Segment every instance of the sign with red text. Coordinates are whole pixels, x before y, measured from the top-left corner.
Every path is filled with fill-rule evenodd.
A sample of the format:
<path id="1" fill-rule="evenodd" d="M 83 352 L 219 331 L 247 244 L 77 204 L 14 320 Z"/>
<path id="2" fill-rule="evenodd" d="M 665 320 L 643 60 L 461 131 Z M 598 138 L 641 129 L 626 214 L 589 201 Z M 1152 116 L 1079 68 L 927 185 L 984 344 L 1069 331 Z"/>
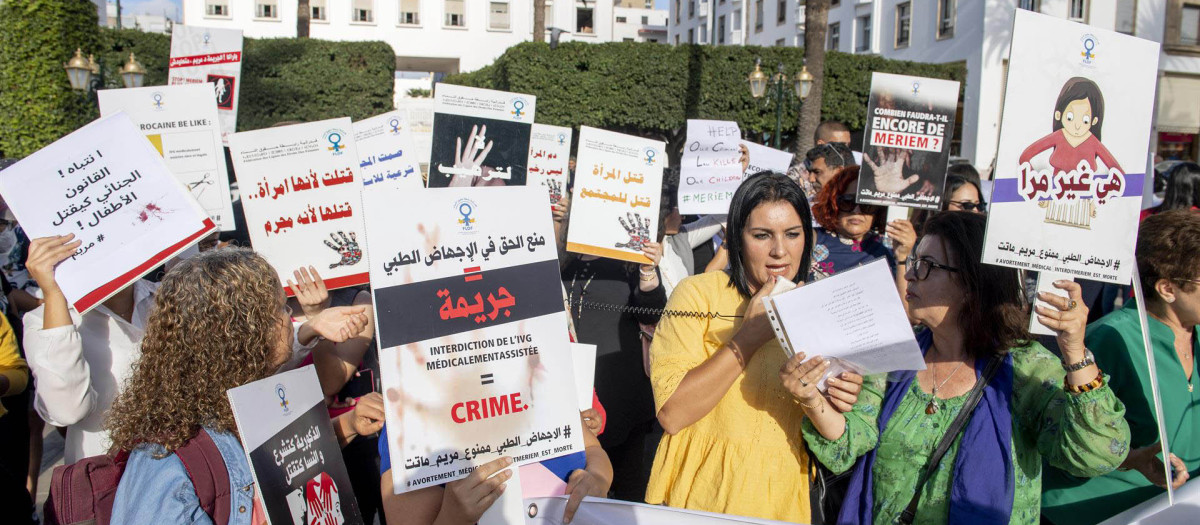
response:
<path id="1" fill-rule="evenodd" d="M 96 120 L 0 172 L 0 192 L 30 239 L 71 234 L 82 243 L 75 253 L 56 266 L 55 279 L 71 306 L 81 315 L 216 230 L 215 224 L 168 169 L 161 156 L 125 112 Z"/>
<path id="2" fill-rule="evenodd" d="M 741 134 L 736 122 L 688 119 L 687 124 L 687 138 L 681 161 L 678 195 L 678 209 L 681 214 L 726 214 L 733 194 L 741 182 L 743 176 L 740 155 Z"/>
<path id="3" fill-rule="evenodd" d="M 502 456 L 512 456 L 518 465 L 583 451 L 572 359 L 558 268 L 558 256 L 544 189 L 534 186 L 483 188 L 430 188 L 418 193 L 387 185 L 362 195 L 370 239 L 369 259 L 394 488 L 398 494 L 463 478 L 477 466 Z"/>
<path id="4" fill-rule="evenodd" d="M 953 136 L 960 82 L 945 80 L 873 72 L 867 123 L 864 133 L 863 157 L 858 183 L 857 203 L 913 207 L 933 210 L 940 209 L 950 151 L 950 141 Z"/>
<path id="5" fill-rule="evenodd" d="M 569 179 L 569 164 L 573 132 L 572 128 L 533 123 L 531 133 L 527 174 L 527 185 L 544 187 L 547 191 L 552 205 L 558 203 L 565 194 Z"/>
<path id="6" fill-rule="evenodd" d="M 359 161 L 350 118 L 342 118 L 238 133 L 230 138 L 230 149 L 241 194 L 246 222 L 253 248 L 272 263 L 283 283 L 300 267 L 316 266 L 329 289 L 366 284 L 369 280 L 362 246 L 365 242 L 361 200 L 363 185 L 359 175 Z"/>
<path id="7" fill-rule="evenodd" d="M 168 85 L 207 84 L 212 87 L 220 121 L 221 137 L 224 144 L 228 145 L 230 136 L 235 132 L 240 89 L 243 37 L 241 29 L 221 29 L 182 25 L 177 25 L 172 28 Z"/>
<path id="8" fill-rule="evenodd" d="M 581 130 L 577 152 L 577 168 L 570 209 L 570 222 L 566 247 L 568 251 L 647 264 L 651 261 L 641 252 L 645 243 L 657 241 L 661 200 L 663 170 L 666 164 L 665 143 L 639 137 L 583 126 Z"/>
<path id="9" fill-rule="evenodd" d="M 1160 47 L 1159 43 L 1023 10 L 1016 11 L 1005 100 L 1019 102 L 1005 104 L 982 262 L 1065 274 L 1124 285 L 1130 282 L 1152 122 Z"/>

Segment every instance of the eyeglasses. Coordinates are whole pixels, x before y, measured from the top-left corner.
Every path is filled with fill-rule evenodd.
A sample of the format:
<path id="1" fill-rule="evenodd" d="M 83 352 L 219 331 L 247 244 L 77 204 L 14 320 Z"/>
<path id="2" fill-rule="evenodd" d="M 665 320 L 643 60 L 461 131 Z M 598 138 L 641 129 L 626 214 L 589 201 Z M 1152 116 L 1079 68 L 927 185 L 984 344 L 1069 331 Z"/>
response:
<path id="1" fill-rule="evenodd" d="M 948 204 L 953 204 L 965 211 L 972 212 L 977 210 L 981 212 L 986 211 L 986 205 L 987 204 L 969 201 L 948 201 Z"/>
<path id="2" fill-rule="evenodd" d="M 854 195 L 841 195 L 837 201 L 837 205 L 839 212 L 846 213 L 852 212 L 857 207 L 861 209 L 862 213 L 867 214 L 872 214 L 876 212 L 878 207 L 874 205 L 856 203 Z"/>
<path id="3" fill-rule="evenodd" d="M 938 263 L 926 258 L 918 258 L 914 255 L 910 255 L 906 261 L 908 267 L 914 274 L 918 281 L 927 279 L 932 269 L 938 269 L 958 273 L 960 269 Z"/>
<path id="4" fill-rule="evenodd" d="M 1173 278 L 1173 280 L 1187 282 L 1196 284 L 1200 284 L 1200 279 L 1177 278 L 1176 278 Z"/>

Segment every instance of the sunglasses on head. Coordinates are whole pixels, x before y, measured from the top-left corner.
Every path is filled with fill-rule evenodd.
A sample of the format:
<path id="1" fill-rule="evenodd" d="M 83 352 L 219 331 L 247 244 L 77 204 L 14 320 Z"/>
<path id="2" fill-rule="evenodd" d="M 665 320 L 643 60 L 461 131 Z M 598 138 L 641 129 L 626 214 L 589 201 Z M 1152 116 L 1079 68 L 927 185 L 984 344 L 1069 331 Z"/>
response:
<path id="1" fill-rule="evenodd" d="M 839 212 L 851 212 L 857 207 L 865 214 L 873 214 L 878 208 L 876 205 L 860 204 L 855 201 L 855 197 L 851 195 L 841 195 L 837 201 L 837 205 Z"/>

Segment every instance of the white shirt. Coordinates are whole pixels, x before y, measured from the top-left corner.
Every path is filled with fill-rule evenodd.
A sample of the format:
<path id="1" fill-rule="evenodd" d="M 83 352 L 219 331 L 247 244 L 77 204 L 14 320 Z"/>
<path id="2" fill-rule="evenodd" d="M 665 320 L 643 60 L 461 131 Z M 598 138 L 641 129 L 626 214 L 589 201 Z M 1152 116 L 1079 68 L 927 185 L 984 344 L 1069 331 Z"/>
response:
<path id="1" fill-rule="evenodd" d="M 662 284 L 668 297 L 679 282 L 694 273 L 694 268 L 689 268 L 675 251 L 673 243 L 669 242 L 663 242 L 663 254 L 659 266 Z M 694 249 L 718 234 L 723 226 L 725 215 L 706 215 L 693 222 L 683 225 L 675 236 L 684 236 L 687 241 L 687 245 Z"/>
<path id="2" fill-rule="evenodd" d="M 64 460 L 68 465 L 82 458 L 107 453 L 111 442 L 103 426 L 105 416 L 140 355 L 140 345 L 158 284 L 143 280 L 134 283 L 134 308 L 131 322 L 127 322 L 102 304 L 82 316 L 70 309 L 72 325 L 42 330 L 44 305 L 27 313 L 24 318 L 24 341 L 26 356 L 36 384 L 35 409 L 48 424 L 67 428 Z"/>

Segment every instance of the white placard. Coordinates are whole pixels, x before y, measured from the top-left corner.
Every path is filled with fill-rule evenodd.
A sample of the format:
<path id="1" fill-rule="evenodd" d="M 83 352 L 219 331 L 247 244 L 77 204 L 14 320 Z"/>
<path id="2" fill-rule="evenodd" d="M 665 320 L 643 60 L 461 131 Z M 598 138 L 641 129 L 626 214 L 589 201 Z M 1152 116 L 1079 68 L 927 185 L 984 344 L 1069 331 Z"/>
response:
<path id="1" fill-rule="evenodd" d="M 227 146 L 230 136 L 236 131 L 236 120 L 240 97 L 240 90 L 243 35 L 241 29 L 220 29 L 181 25 L 177 25 L 172 28 L 168 85 L 207 84 L 212 87 L 220 123 L 222 140 Z"/>
<path id="2" fill-rule="evenodd" d="M 83 243 L 75 253 L 56 267 L 55 278 L 71 306 L 82 314 L 215 230 L 213 222 L 168 169 L 154 147 L 124 112 L 92 122 L 0 172 L 0 192 L 30 239 L 70 234 Z"/>
<path id="3" fill-rule="evenodd" d="M 276 270 L 282 283 L 291 278 L 293 270 L 311 265 L 316 266 L 329 289 L 366 284 L 369 280 L 362 247 L 365 243 L 361 198 L 363 187 L 358 174 L 360 169 L 349 117 L 238 133 L 230 138 L 230 149 L 241 194 L 247 226 L 254 249 L 265 257 Z"/>
<path id="4" fill-rule="evenodd" d="M 1042 324 L 1038 318 L 1038 314 L 1035 307 L 1039 305 L 1054 309 L 1054 307 L 1043 301 L 1037 298 L 1036 293 L 1044 292 L 1064 297 L 1067 295 L 1065 291 L 1054 286 L 1055 282 L 1061 280 L 1074 282 L 1074 278 L 1070 275 L 1051 272 L 1040 272 L 1037 279 L 1036 288 L 1034 299 L 1034 308 L 1031 308 L 1031 315 L 1029 327 L 1030 333 L 1038 335 L 1057 336 L 1056 332 Z"/>
<path id="5" fill-rule="evenodd" d="M 169 169 L 186 187 L 222 231 L 233 231 L 235 227 L 232 203 L 216 104 L 209 85 L 184 85 L 102 90 L 97 93 L 102 117 L 125 111 L 163 158 Z"/>
<path id="6" fill-rule="evenodd" d="M 546 187 L 552 205 L 558 203 L 565 194 L 569 179 L 569 163 L 573 132 L 572 128 L 533 123 L 532 127 L 527 174 L 527 185 Z"/>
<path id="7" fill-rule="evenodd" d="M 579 410 L 583 411 L 593 408 L 595 367 L 597 354 L 597 345 L 578 343 L 572 343 L 573 369 L 575 373 L 575 381 Z"/>
<path id="8" fill-rule="evenodd" d="M 642 263 L 651 262 L 642 252 L 643 243 L 657 241 L 663 170 L 666 160 L 665 143 L 609 131 L 583 126 L 581 130 L 577 158 L 577 168 L 570 209 L 570 223 L 566 247 L 568 251 Z"/>
<path id="9" fill-rule="evenodd" d="M 676 525 L 680 524 L 695 525 L 795 525 L 794 523 L 675 508 L 663 505 L 654 505 L 591 497 L 584 498 L 570 524 L 575 525 Z M 565 525 L 562 520 L 568 498 L 567 496 L 528 498 L 524 501 L 528 525 Z"/>
<path id="10" fill-rule="evenodd" d="M 428 165 L 431 157 L 433 124 L 433 98 L 401 98 L 396 103 L 395 111 L 401 115 L 402 122 L 406 122 L 412 137 L 415 150 L 416 157 L 423 170 L 423 174 L 428 174 Z"/>
<path id="11" fill-rule="evenodd" d="M 741 134 L 736 122 L 689 119 L 687 123 L 687 138 L 681 161 L 678 197 L 679 212 L 683 214 L 728 214 L 730 199 L 741 182 L 743 176 L 740 155 Z"/>
<path id="12" fill-rule="evenodd" d="M 401 112 L 392 111 L 353 123 L 355 145 L 359 156 L 360 177 L 364 186 L 368 187 L 378 184 L 396 184 L 411 190 L 424 188 L 417 153 L 414 147 L 408 123 L 404 120 Z"/>
<path id="13" fill-rule="evenodd" d="M 529 144 L 536 106 L 536 96 L 440 83 L 435 87 L 434 108 L 434 127 L 427 187 L 504 186 L 521 186 L 526 184 Z"/>
<path id="14" fill-rule="evenodd" d="M 749 163 L 745 175 L 751 175 L 763 171 L 770 171 L 787 175 L 794 157 L 792 153 L 775 149 L 749 141 L 743 140 L 739 143 L 747 147 L 749 154 Z"/>

